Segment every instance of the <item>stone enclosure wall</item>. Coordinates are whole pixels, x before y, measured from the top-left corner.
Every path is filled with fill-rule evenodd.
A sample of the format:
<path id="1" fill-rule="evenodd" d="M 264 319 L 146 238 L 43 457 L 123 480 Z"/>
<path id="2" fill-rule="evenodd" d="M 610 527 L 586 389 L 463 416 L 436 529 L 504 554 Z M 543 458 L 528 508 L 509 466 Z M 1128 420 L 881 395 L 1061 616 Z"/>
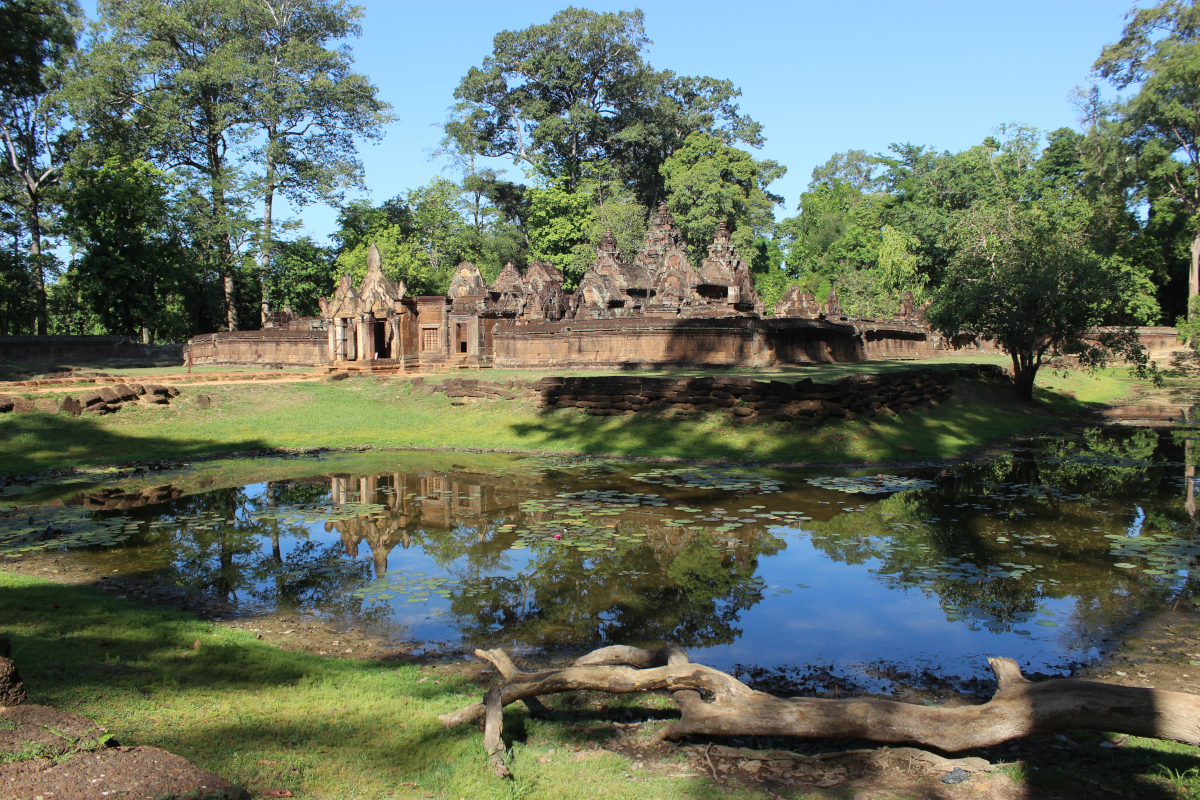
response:
<path id="1" fill-rule="evenodd" d="M 136 342 L 122 336 L 55 335 L 57 336 L 0 336 L 0 363 L 28 364 L 54 364 L 91 363 L 111 361 L 182 361 L 182 345 L 177 344 L 156 345 Z"/>
<path id="2" fill-rule="evenodd" d="M 187 346 L 193 365 L 211 365 L 314 366 L 328 363 L 327 331 L 320 330 L 264 329 L 253 331 L 223 332 L 198 336 L 190 340 Z"/>
<path id="3" fill-rule="evenodd" d="M 549 377 L 527 383 L 523 381 L 491 382 L 456 377 L 436 383 L 413 378 L 414 388 L 431 393 L 444 393 L 456 406 L 474 400 L 527 400 L 544 409 L 574 408 L 596 416 L 630 415 L 644 411 L 673 412 L 676 416 L 725 411 L 737 417 L 818 423 L 829 418 L 852 419 L 888 410 L 897 412 L 942 402 L 949 397 L 959 376 L 1009 381 L 1003 369 L 994 365 L 965 365 L 960 367 L 912 370 L 887 374 L 857 374 L 823 384 L 807 379 L 796 382 L 762 381 L 741 377 L 660 378 L 631 376 Z"/>
<path id="4" fill-rule="evenodd" d="M 736 377 L 666 378 L 611 377 L 545 378 L 533 385 L 540 390 L 542 407 L 583 409 L 594 415 L 624 415 L 646 410 L 658 410 L 686 414 L 727 410 L 735 416 L 769 418 L 781 421 L 813 420 L 818 422 L 830 417 L 849 419 L 872 415 L 884 409 L 899 411 L 943 401 L 950 396 L 958 370 L 936 370 L 926 369 L 883 375 L 854 375 L 823 385 L 807 379 L 793 383 Z"/>

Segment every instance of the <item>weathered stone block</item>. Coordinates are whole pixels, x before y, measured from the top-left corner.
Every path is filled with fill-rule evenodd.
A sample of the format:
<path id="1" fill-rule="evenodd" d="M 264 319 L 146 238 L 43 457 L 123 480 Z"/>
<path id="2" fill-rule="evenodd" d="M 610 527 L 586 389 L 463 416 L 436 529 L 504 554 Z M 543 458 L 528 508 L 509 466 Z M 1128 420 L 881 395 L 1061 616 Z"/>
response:
<path id="1" fill-rule="evenodd" d="M 20 705 L 27 698 L 23 682 L 14 662 L 7 657 L 0 657 L 0 707 L 8 707 Z"/>
<path id="2" fill-rule="evenodd" d="M 804 399 L 804 400 L 794 401 L 787 406 L 788 411 L 795 414 L 813 415 L 821 411 L 824 407 L 824 402 L 817 400 Z"/>

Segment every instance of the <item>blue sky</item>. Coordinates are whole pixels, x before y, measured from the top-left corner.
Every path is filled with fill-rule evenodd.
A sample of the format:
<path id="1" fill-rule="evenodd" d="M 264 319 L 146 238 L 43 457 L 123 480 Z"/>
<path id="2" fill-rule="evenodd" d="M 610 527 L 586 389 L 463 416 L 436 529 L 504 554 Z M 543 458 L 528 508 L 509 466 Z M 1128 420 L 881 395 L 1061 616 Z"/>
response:
<path id="1" fill-rule="evenodd" d="M 1103 45 L 1118 39 L 1129 0 L 1028 0 L 935 2 L 713 2 L 696 0 L 630 3 L 596 2 L 581 4 L 598 11 L 644 10 L 651 65 L 685 74 L 729 79 L 742 90 L 741 111 L 763 124 L 767 143 L 756 155 L 786 164 L 789 173 L 771 187 L 787 201 L 776 217 L 791 216 L 814 168 L 835 152 L 856 149 L 884 151 L 891 142 L 912 142 L 955 151 L 977 144 L 999 124 L 1018 121 L 1046 130 L 1077 124 L 1069 93 L 1088 80 L 1090 68 Z M 441 174 L 442 164 L 430 160 L 459 79 L 489 53 L 495 33 L 548 21 L 564 2 L 390 2 L 366 1 L 362 38 L 352 42 L 358 69 L 370 77 L 400 117 L 380 143 L 361 147 L 370 199 L 378 203 Z M 303 230 L 321 242 L 334 228 L 335 211 L 323 205 L 288 211 L 303 220 Z M 517 179 L 521 172 L 506 161 L 496 164 Z"/>

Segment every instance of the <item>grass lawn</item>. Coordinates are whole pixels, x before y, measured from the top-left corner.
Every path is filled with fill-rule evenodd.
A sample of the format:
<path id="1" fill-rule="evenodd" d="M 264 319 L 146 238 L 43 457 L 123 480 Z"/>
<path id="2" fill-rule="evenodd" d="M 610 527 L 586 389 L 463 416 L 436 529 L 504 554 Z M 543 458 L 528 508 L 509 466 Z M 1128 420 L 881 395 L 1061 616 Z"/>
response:
<path id="1" fill-rule="evenodd" d="M 443 447 L 778 462 L 852 462 L 955 457 L 998 437 L 1044 428 L 1128 393 L 1134 384 L 1119 369 L 1093 375 L 1078 372 L 1063 376 L 1043 369 L 1033 407 L 1015 402 L 1010 389 L 993 383 L 960 380 L 952 398 L 939 407 L 809 428 L 790 423 L 742 420 L 721 412 L 683 420 L 646 413 L 631 417 L 593 417 L 571 409 L 542 411 L 523 401 L 482 401 L 454 407 L 446 396 L 415 391 L 409 380 L 356 377 L 338 382 L 215 384 L 187 387 L 169 407 L 128 407 L 113 416 L 76 418 L 41 412 L 0 417 L 0 474 L 22 474 L 53 467 L 95 465 L 165 458 L 182 458 L 267 447 Z M 825 381 L 856 372 L 891 372 L 927 365 L 919 362 L 877 362 L 771 370 L 772 379 Z M 469 374 L 487 380 L 538 377 L 531 373 L 485 372 Z M 195 399 L 202 392 L 213 398 L 213 408 L 200 410 Z M 951 366 L 965 359 L 938 359 L 928 366 Z M 970 360 L 1002 364 L 1001 356 Z"/>

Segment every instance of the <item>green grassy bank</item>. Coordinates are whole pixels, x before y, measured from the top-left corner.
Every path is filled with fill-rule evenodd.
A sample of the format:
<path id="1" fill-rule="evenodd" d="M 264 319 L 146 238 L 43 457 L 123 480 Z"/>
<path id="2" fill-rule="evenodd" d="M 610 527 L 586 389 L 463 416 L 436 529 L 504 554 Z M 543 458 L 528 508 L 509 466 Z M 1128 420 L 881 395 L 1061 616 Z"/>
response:
<path id="1" fill-rule="evenodd" d="M 995 383 L 959 380 L 953 397 L 941 406 L 808 428 L 796 423 L 736 419 L 725 413 L 678 419 L 652 413 L 628 417 L 592 417 L 575 410 L 541 410 L 524 401 L 481 401 L 453 407 L 449 398 L 416 390 L 406 379 L 352 378 L 338 382 L 215 384 L 187 387 L 169 407 L 128 407 L 113 416 L 77 418 L 41 412 L 7 415 L 0 419 L 0 474 L 21 474 L 53 467 L 84 466 L 166 458 L 178 458 L 267 447 L 448 447 L 759 461 L 834 462 L 954 457 L 998 437 L 1044 428 L 1129 392 L 1133 384 L 1120 369 L 1094 375 L 1042 373 L 1033 407 L 1015 402 L 1011 389 Z M 785 381 L 811 376 L 819 382 L 854 372 L 912 369 L 913 363 L 884 362 L 775 371 L 769 377 Z M 200 409 L 195 398 L 202 392 L 212 397 L 212 409 Z M 486 380 L 503 380 L 517 375 L 490 372 L 477 375 Z"/>
<path id="2" fill-rule="evenodd" d="M 0 570 L 0 635 L 10 638 L 32 702 L 54 706 L 96 719 L 122 744 L 162 747 L 242 784 L 257 798 L 274 789 L 287 789 L 299 798 L 567 799 L 588 796 L 623 798 L 830 798 L 858 796 L 845 787 L 824 792 L 799 786 L 782 791 L 719 785 L 670 751 L 646 751 L 653 765 L 598 747 L 619 733 L 611 723 L 626 721 L 629 707 L 670 707 L 665 697 L 554 697 L 548 718 L 534 719 L 517 703 L 506 714 L 505 731 L 510 743 L 514 781 L 499 780 L 489 771 L 476 725 L 446 730 L 436 718 L 477 699 L 484 691 L 452 666 L 326 658 L 278 649 L 249 633 L 198 620 L 183 612 L 113 597 L 90 585 L 65 585 Z M 1004 770 L 1024 798 L 1059 796 L 1062 791 L 1102 785 L 1108 796 L 1180 800 L 1200 794 L 1200 780 L 1194 767 L 1199 749 L 1167 742 L 1072 731 L 1072 741 L 1103 759 L 1064 760 L 1061 743 L 1050 735 L 1023 742 L 1019 757 L 1002 747 L 982 754 L 994 762 L 1021 760 Z M 891 797 L 915 797 L 900 778 Z M 644 724 L 637 736 L 648 738 L 660 723 Z M 1116 749 L 1099 750 L 1100 742 L 1118 741 Z"/>

